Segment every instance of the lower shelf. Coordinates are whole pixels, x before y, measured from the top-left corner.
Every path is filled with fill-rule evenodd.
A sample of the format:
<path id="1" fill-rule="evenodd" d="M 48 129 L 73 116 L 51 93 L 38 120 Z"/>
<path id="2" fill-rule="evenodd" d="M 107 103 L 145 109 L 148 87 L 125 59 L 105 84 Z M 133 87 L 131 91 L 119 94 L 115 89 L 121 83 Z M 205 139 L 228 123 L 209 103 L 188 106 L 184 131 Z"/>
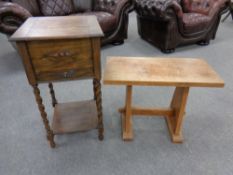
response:
<path id="1" fill-rule="evenodd" d="M 70 133 L 80 131 L 86 131 L 88 130 L 97 128 L 98 119 L 97 116 L 97 111 L 96 104 L 94 100 L 90 100 L 88 101 L 77 102 L 65 103 L 61 103 L 56 105 L 54 110 L 54 114 L 53 118 L 52 127 L 54 134 L 59 134 Z"/>

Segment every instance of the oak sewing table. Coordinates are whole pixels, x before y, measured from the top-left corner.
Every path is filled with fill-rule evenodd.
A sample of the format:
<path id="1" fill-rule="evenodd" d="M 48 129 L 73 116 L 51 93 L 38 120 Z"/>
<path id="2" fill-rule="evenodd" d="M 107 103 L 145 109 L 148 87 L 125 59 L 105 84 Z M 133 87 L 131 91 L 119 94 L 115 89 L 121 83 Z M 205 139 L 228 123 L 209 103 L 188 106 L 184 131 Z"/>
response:
<path id="1" fill-rule="evenodd" d="M 101 78 L 100 55 L 100 38 L 104 35 L 95 16 L 67 16 L 65 17 L 31 17 L 11 36 L 10 40 L 16 42 L 19 53 L 21 55 L 28 80 L 34 91 L 35 96 L 47 134 L 47 138 L 51 147 L 55 147 L 54 134 L 60 134 L 93 129 L 98 127 L 99 133 L 99 139 L 102 140 L 103 136 L 102 105 L 101 98 L 101 86 L 100 82 Z M 78 102 L 66 103 L 57 103 L 52 82 L 57 81 L 77 80 L 80 79 L 93 79 L 94 93 L 94 100 L 90 100 Z M 48 83 L 52 98 L 52 103 L 54 107 L 54 114 L 52 123 L 52 127 L 50 127 L 38 86 L 39 83 Z"/>

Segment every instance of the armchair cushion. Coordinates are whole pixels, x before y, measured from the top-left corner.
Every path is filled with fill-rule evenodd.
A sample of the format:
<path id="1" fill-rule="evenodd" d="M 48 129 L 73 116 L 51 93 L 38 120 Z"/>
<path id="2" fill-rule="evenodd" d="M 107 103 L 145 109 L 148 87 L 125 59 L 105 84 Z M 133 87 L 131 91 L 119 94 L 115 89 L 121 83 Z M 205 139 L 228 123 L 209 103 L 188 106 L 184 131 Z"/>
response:
<path id="1" fill-rule="evenodd" d="M 182 17 L 183 23 L 184 33 L 189 34 L 197 33 L 202 32 L 203 32 L 205 28 L 207 31 L 210 22 L 211 20 L 211 18 L 205 15 L 203 15 L 199 13 L 184 13 L 183 18 Z"/>
<path id="2" fill-rule="evenodd" d="M 200 14 L 212 16 L 217 13 L 220 9 L 224 7 L 227 2 L 227 0 L 181 0 L 182 8 L 183 6 L 183 11 L 186 13 L 200 13 Z"/>
<path id="3" fill-rule="evenodd" d="M 183 9 L 184 12 L 187 13 L 191 12 L 196 13 L 200 13 L 206 15 L 208 15 L 209 11 L 211 7 L 211 5 L 209 1 L 210 0 L 182 0 L 181 2 Z"/>
<path id="4" fill-rule="evenodd" d="M 74 13 L 74 6 L 72 0 L 38 0 L 38 1 L 40 5 L 41 13 L 45 16 L 61 16 L 68 15 L 72 13 Z"/>

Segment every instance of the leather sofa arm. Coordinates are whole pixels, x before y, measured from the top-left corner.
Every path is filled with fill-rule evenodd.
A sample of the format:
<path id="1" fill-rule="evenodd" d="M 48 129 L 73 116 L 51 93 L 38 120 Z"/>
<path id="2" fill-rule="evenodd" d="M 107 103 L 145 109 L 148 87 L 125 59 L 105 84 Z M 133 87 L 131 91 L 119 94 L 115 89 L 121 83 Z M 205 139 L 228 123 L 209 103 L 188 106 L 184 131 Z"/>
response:
<path id="1" fill-rule="evenodd" d="M 219 1 L 215 1 L 212 5 L 212 8 L 210 10 L 208 15 L 212 17 L 219 12 L 221 14 L 227 12 L 230 2 L 230 0 L 217 0 Z"/>
<path id="2" fill-rule="evenodd" d="M 133 5 L 132 0 L 97 0 L 95 1 L 94 10 L 99 11 L 104 11 L 108 12 L 112 14 L 118 18 L 119 17 L 121 13 L 124 8 L 125 7 L 129 7 L 129 10 L 131 9 L 130 7 Z"/>
<path id="3" fill-rule="evenodd" d="M 33 16 L 28 11 L 19 5 L 15 3 L 5 2 L 0 2 L 0 32 L 10 35 L 14 33 L 18 28 L 27 18 Z"/>
<path id="4" fill-rule="evenodd" d="M 183 14 L 182 8 L 181 7 L 177 0 L 139 0 L 135 0 L 135 9 L 138 14 L 138 15 L 143 16 L 154 17 L 162 19 L 166 19 L 169 15 L 169 10 L 173 10 L 175 14 L 176 14 L 178 18 L 182 18 Z"/>

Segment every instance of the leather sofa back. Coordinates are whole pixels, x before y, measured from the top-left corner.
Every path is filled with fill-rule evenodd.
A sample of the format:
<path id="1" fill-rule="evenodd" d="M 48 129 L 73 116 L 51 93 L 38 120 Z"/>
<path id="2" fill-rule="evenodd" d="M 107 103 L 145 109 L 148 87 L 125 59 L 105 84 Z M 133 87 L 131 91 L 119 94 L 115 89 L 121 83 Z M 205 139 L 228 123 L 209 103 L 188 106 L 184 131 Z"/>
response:
<path id="1" fill-rule="evenodd" d="M 93 0 L 73 0 L 74 5 L 75 9 L 75 11 L 79 12 L 92 11 L 93 7 L 94 3 L 93 5 Z"/>
<path id="2" fill-rule="evenodd" d="M 5 1 L 10 1 L 14 3 L 16 3 L 20 5 L 26 9 L 34 16 L 40 16 L 41 14 L 39 4 L 37 1 L 38 0 L 7 0 Z M 93 5 L 94 0 L 72 0 L 74 5 L 74 7 L 76 12 L 80 12 L 91 11 L 93 8 L 94 3 Z"/>
<path id="3" fill-rule="evenodd" d="M 213 5 L 219 1 L 222 1 L 220 0 L 181 0 L 181 4 L 184 12 L 188 13 L 189 12 L 198 13 L 206 15 L 208 15 L 210 11 L 213 7 Z"/>

